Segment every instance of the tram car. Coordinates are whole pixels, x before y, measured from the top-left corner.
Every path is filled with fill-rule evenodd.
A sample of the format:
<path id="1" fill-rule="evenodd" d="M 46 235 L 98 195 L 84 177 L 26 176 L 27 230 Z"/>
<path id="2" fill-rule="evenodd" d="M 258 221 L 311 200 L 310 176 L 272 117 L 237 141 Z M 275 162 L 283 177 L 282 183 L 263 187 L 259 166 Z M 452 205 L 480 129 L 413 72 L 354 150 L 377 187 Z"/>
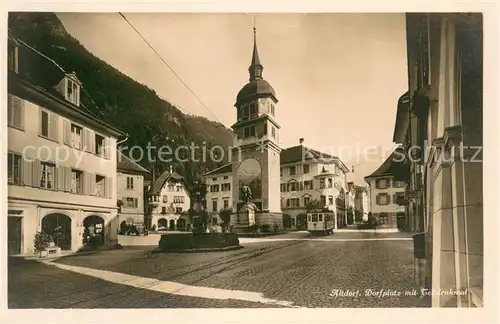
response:
<path id="1" fill-rule="evenodd" d="M 336 228 L 335 223 L 336 225 L 336 214 L 333 212 L 312 212 L 307 214 L 307 229 L 309 233 L 314 234 L 333 234 L 333 232 Z"/>

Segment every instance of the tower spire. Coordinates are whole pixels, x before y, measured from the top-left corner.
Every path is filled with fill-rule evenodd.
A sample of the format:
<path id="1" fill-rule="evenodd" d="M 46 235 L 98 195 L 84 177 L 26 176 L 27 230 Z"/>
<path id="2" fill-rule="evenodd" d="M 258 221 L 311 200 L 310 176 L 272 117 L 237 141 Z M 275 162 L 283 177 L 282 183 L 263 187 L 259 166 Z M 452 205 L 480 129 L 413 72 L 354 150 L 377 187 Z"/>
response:
<path id="1" fill-rule="evenodd" d="M 262 79 L 262 76 L 263 66 L 261 65 L 258 53 L 257 46 L 256 34 L 255 17 L 254 19 L 254 24 L 253 28 L 254 38 L 254 42 L 252 58 L 251 64 L 249 68 L 250 77 L 250 81 L 254 81 L 256 79 Z"/>

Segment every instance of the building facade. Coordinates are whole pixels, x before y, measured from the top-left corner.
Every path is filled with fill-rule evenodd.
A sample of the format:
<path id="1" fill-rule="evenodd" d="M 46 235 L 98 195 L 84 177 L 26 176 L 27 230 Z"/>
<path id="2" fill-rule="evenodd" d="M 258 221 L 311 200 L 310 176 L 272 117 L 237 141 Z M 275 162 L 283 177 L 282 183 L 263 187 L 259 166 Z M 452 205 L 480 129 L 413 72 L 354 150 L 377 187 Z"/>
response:
<path id="1" fill-rule="evenodd" d="M 144 185 L 144 175 L 149 173 L 147 170 L 130 159 L 125 155 L 118 151 L 117 154 L 117 199 L 121 201 L 119 212 L 119 223 L 125 222 L 129 224 L 145 224 Z"/>
<path id="2" fill-rule="evenodd" d="M 354 182 L 348 182 L 347 188 L 346 199 L 346 210 L 347 224 L 349 225 L 354 224 L 355 216 L 355 200 L 356 192 L 354 184 Z"/>
<path id="3" fill-rule="evenodd" d="M 337 212 L 337 219 L 340 227 L 347 225 L 347 196 L 348 188 L 346 174 L 350 171 L 339 158 L 309 148 L 304 145 L 304 140 L 300 139 L 300 145 L 289 148 L 282 152 L 281 162 L 281 200 L 283 211 L 285 224 L 290 218 L 290 228 L 296 228 L 303 229 L 306 225 L 306 214 L 310 208 L 310 204 L 318 201 L 321 206 Z"/>
<path id="4" fill-rule="evenodd" d="M 306 228 L 306 214 L 309 206 L 314 200 L 331 210 L 337 210 L 340 226 L 347 224 L 347 193 L 349 192 L 346 180 L 348 169 L 339 158 L 305 147 L 303 139 L 300 139 L 300 145 L 282 150 L 280 154 L 280 202 L 283 213 L 282 227 L 287 228 Z M 204 174 L 204 180 L 208 187 L 207 196 L 207 211 L 211 213 L 213 218 L 217 217 L 219 210 L 227 208 L 233 208 L 233 192 L 230 188 L 234 186 L 232 174 L 232 163 Z"/>
<path id="5" fill-rule="evenodd" d="M 371 175 L 364 177 L 370 188 L 370 200 L 371 204 L 370 208 L 371 216 L 376 219 L 381 228 L 391 228 L 396 230 L 404 224 L 405 212 L 405 208 L 399 204 L 400 199 L 404 199 L 406 183 L 403 181 L 395 179 L 395 175 L 399 174 L 399 170 L 403 162 L 399 162 L 399 158 L 398 151 L 401 155 L 400 149 L 396 149 Z"/>
<path id="6" fill-rule="evenodd" d="M 354 206 L 355 217 L 355 222 L 364 222 L 368 221 L 368 217 L 370 213 L 370 199 L 369 201 L 370 193 L 370 186 L 360 186 L 354 185 L 355 193 L 355 197 L 354 201 L 355 207 Z"/>
<path id="7" fill-rule="evenodd" d="M 237 95 L 235 106 L 237 113 L 237 122 L 231 126 L 235 135 L 232 154 L 232 175 L 234 183 L 232 187 L 233 197 L 231 223 L 234 224 L 235 230 L 243 229 L 256 223 L 260 225 L 266 225 L 272 228 L 282 228 L 282 214 L 279 196 L 280 184 L 279 168 L 280 164 L 280 155 L 279 138 L 280 126 L 277 121 L 276 108 L 278 101 L 275 90 L 263 77 L 263 67 L 260 61 L 256 41 L 256 31 L 254 27 L 254 44 L 252 58 L 249 70 L 250 78 Z M 244 185 L 248 186 L 252 193 L 252 201 L 255 206 L 255 220 L 244 213 L 240 214 L 240 209 L 244 205 L 239 191 Z"/>
<path id="8" fill-rule="evenodd" d="M 452 289 L 466 294 L 432 296 L 432 305 L 436 307 L 483 307 L 483 244 L 482 127 L 483 59 L 482 14 L 406 14 L 407 28 L 407 45 L 409 84 L 409 105 L 398 105 L 394 137 L 394 141 L 405 145 L 408 157 L 407 162 L 409 171 L 405 176 L 409 183 L 405 204 L 408 212 L 408 231 L 425 234 L 425 259 L 418 259 L 419 286 L 438 291 Z"/>
<path id="9" fill-rule="evenodd" d="M 150 226 L 154 227 L 158 230 L 181 231 L 186 230 L 190 222 L 187 213 L 190 207 L 190 193 L 184 178 L 173 170 L 171 165 L 169 170 L 164 172 L 154 183 L 148 195 L 151 215 L 151 222 Z"/>
<path id="10" fill-rule="evenodd" d="M 8 48 L 8 168 L 8 237 L 10 254 L 34 254 L 34 239 L 37 232 L 45 232 L 51 236 L 55 244 L 63 250 L 76 251 L 85 244 L 89 236 L 99 237 L 101 244 L 112 244 L 116 242 L 118 229 L 116 189 L 116 170 L 117 166 L 116 143 L 124 134 L 85 112 L 80 99 L 81 83 L 74 73 L 67 73 L 47 57 L 9 35 Z"/>
<path id="11" fill-rule="evenodd" d="M 204 181 L 207 186 L 206 206 L 206 210 L 211 216 L 211 224 L 215 225 L 221 223 L 222 220 L 219 216 L 219 212 L 224 209 L 228 209 L 232 210 L 233 206 L 233 189 L 232 164 L 228 164 L 204 174 Z"/>

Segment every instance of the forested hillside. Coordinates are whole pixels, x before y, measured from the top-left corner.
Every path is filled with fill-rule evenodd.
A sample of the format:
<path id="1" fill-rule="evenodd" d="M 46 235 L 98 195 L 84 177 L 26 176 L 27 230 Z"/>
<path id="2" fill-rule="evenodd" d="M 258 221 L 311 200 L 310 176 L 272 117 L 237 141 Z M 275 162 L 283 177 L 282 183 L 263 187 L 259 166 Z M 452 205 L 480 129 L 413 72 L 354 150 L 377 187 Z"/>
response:
<path id="1" fill-rule="evenodd" d="M 232 138 L 225 126 L 202 117 L 187 115 L 168 102 L 158 97 L 154 90 L 133 80 L 86 50 L 75 38 L 68 34 L 60 20 L 52 13 L 10 13 L 9 18 L 9 28 L 12 34 L 55 61 L 67 72 L 74 71 L 83 83 L 81 100 L 86 109 L 107 123 L 130 135 L 126 144 L 130 147 L 136 145 L 146 148 L 149 142 L 159 145 L 168 145 L 174 150 L 180 145 L 190 145 L 194 143 L 201 146 L 204 141 L 208 147 L 219 145 L 226 147 L 232 144 Z M 204 171 L 221 165 L 225 162 L 217 163 L 208 160 L 204 162 L 173 162 L 174 168 L 177 172 L 185 176 L 190 183 Z M 156 162 L 155 167 L 157 176 L 168 168 L 169 164 Z M 152 172 L 153 163 L 143 160 L 139 163 Z"/>

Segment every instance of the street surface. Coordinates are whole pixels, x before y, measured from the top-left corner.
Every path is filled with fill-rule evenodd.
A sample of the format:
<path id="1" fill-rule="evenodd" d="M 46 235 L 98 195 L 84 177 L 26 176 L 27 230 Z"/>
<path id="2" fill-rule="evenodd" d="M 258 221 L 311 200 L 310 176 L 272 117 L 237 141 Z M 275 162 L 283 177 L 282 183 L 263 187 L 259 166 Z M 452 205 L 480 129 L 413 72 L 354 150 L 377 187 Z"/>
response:
<path id="1" fill-rule="evenodd" d="M 299 307 L 429 307 L 429 299 L 420 299 L 418 295 L 405 295 L 413 289 L 413 266 L 412 243 L 408 235 L 401 233 L 338 233 L 329 236 L 313 237 L 303 231 L 266 238 L 240 238 L 243 249 L 225 252 L 154 254 L 145 253 L 145 248 L 107 251 L 90 255 L 73 255 L 45 263 L 34 261 L 17 262 L 9 267 L 8 284 L 8 308 L 202 308 Z"/>

